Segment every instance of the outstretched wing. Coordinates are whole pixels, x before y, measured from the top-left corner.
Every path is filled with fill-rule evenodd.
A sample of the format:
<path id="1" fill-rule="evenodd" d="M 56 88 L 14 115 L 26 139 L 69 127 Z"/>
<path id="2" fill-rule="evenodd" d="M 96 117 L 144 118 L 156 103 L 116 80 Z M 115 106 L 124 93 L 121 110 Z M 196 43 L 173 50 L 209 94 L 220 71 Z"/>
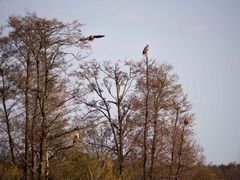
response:
<path id="1" fill-rule="evenodd" d="M 105 37 L 105 35 L 93 35 L 94 38 L 101 38 Z"/>
<path id="2" fill-rule="evenodd" d="M 100 38 L 102 38 L 106 35 L 89 35 L 91 36 L 87 37 L 87 40 L 92 41 L 95 39 Z"/>

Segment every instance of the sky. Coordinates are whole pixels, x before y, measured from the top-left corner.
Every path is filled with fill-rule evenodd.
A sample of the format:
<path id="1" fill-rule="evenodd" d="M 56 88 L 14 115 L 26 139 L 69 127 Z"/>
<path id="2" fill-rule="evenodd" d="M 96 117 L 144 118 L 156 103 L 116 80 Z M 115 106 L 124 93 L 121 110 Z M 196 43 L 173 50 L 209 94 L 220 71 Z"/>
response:
<path id="1" fill-rule="evenodd" d="M 146 0 L 61 0 L 0 0 L 0 25 L 6 25 L 9 15 L 19 15 L 24 16 L 27 11 L 37 13 L 38 17 L 51 18 L 56 18 L 61 21 L 66 22 L 70 22 L 76 20 L 83 24 L 83 32 L 86 36 L 92 34 L 105 34 L 106 37 L 92 43 L 92 53 L 90 57 L 100 61 L 109 60 L 140 60 L 142 57 L 142 50 L 147 43 L 150 47 L 149 52 L 149 56 L 159 62 L 165 62 L 173 65 L 174 71 L 179 77 L 179 81 L 182 85 L 186 94 L 193 105 L 193 111 L 196 115 L 196 121 L 195 130 L 197 142 L 203 147 L 207 163 L 219 164 L 233 162 L 240 162 L 240 46 L 240 1 L 236 0 Z"/>

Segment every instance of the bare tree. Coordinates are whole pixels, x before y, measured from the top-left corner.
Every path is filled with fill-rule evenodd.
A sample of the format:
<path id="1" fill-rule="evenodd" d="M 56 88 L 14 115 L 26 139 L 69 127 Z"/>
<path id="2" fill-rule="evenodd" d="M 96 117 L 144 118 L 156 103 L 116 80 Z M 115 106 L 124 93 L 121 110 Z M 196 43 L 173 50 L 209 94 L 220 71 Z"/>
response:
<path id="1" fill-rule="evenodd" d="M 146 178 L 146 172 L 147 154 L 147 146 L 148 132 L 149 114 L 149 106 L 148 108 L 149 100 L 149 90 L 150 92 L 149 85 L 149 65 L 148 52 L 147 54 L 148 49 L 148 45 L 144 48 L 143 53 L 144 56 L 145 54 L 145 58 L 146 72 L 146 82 L 145 99 L 145 117 L 144 122 L 143 139 L 143 179 L 145 180 Z"/>
<path id="2" fill-rule="evenodd" d="M 25 129 L 24 127 L 25 135 L 25 154 L 24 158 L 25 164 L 25 178 L 28 179 L 30 170 L 33 177 L 38 174 L 39 179 L 43 179 L 47 178 L 47 165 L 46 158 L 51 151 L 55 151 L 59 152 L 60 149 L 64 148 L 60 146 L 56 149 L 51 149 L 55 146 L 53 142 L 78 129 L 66 129 L 67 123 L 70 119 L 68 115 L 72 111 L 66 107 L 73 98 L 72 90 L 65 85 L 68 83 L 69 73 L 67 70 L 70 65 L 65 57 L 67 55 L 66 50 L 71 47 L 75 47 L 80 48 L 85 47 L 89 47 L 88 42 L 82 40 L 81 25 L 76 21 L 70 24 L 65 24 L 54 19 L 50 20 L 37 17 L 35 14 L 29 14 L 24 17 L 17 17 L 13 16 L 9 18 L 9 26 L 11 29 L 9 33 L 10 40 L 15 52 L 14 56 L 16 64 L 20 66 L 19 70 L 23 72 L 18 86 L 22 90 L 24 99 Z"/>
<path id="3" fill-rule="evenodd" d="M 195 157 L 199 155 L 197 148 L 187 148 L 185 147 L 189 147 L 195 142 L 191 140 L 192 132 L 191 126 L 193 117 L 190 112 L 191 106 L 183 92 L 181 85 L 177 83 L 177 76 L 171 73 L 172 66 L 165 64 L 158 64 L 151 60 L 149 62 L 147 54 L 148 46 L 144 49 L 143 54 L 145 57 L 142 62 L 136 63 L 132 66 L 137 75 L 137 83 L 136 89 L 138 100 L 138 104 L 135 108 L 139 115 L 141 121 L 142 133 L 142 139 L 139 138 L 139 145 L 143 147 L 142 153 L 143 165 L 143 179 L 146 178 L 154 179 L 158 177 L 168 178 L 179 176 L 183 167 L 188 165 L 193 164 L 200 161 L 194 161 Z M 190 117 L 189 125 L 184 124 L 183 121 L 184 117 Z M 185 161 L 186 153 L 195 154 L 189 158 L 189 162 Z M 170 164 L 168 167 L 168 160 L 170 156 Z M 169 174 L 165 173 L 169 170 Z M 189 141 L 185 142 L 187 138 Z M 189 149 L 193 151 L 189 152 Z"/>
<path id="4" fill-rule="evenodd" d="M 189 101 L 187 101 L 187 96 L 183 94 L 181 86 L 178 86 L 174 95 L 172 107 L 172 116 L 169 130 L 170 134 L 169 138 L 170 152 L 170 162 L 168 179 L 179 179 L 184 173 L 187 169 L 195 164 L 202 163 L 203 159 L 200 148 L 193 139 L 193 132 L 192 127 L 194 118 L 194 114 L 191 113 L 191 105 Z"/>
<path id="5" fill-rule="evenodd" d="M 0 42 L 0 54 L 1 58 L 0 65 L 0 83 L 1 81 L 0 93 L 2 106 L 1 111 L 2 112 L 1 116 L 3 116 L 4 122 L 6 126 L 6 130 L 8 138 L 9 145 L 11 157 L 11 162 L 13 163 L 15 162 L 14 143 L 13 136 L 12 134 L 14 129 L 12 121 L 13 121 L 13 117 L 11 117 L 11 115 L 13 116 L 13 112 L 15 107 L 16 107 L 17 102 L 16 101 L 17 99 L 16 88 L 13 82 L 12 71 L 14 71 L 14 67 L 10 60 L 11 54 L 12 54 L 10 45 L 9 44 L 9 39 L 6 37 L 1 37 Z"/>
<path id="6" fill-rule="evenodd" d="M 165 132 L 166 126 L 164 121 L 165 121 L 167 115 L 167 111 L 171 108 L 171 105 L 172 97 L 175 91 L 175 86 L 174 84 L 175 80 L 175 76 L 170 74 L 171 66 L 166 64 L 163 64 L 159 65 L 155 65 L 151 67 L 150 76 L 150 80 L 149 84 L 150 88 L 150 104 L 151 110 L 150 112 L 151 116 L 150 127 L 152 132 L 150 144 L 151 144 L 150 153 L 150 164 L 149 173 L 150 179 L 153 179 L 157 177 L 155 175 L 154 177 L 155 166 L 155 162 L 159 161 L 158 162 L 158 166 L 162 160 L 157 158 L 157 154 L 160 154 L 164 152 L 164 136 L 166 136 Z"/>
<path id="7" fill-rule="evenodd" d="M 94 145 L 101 146 L 105 147 L 117 156 L 119 174 L 123 174 L 124 160 L 125 156 L 131 151 L 131 139 L 127 139 L 133 130 L 133 126 L 132 122 L 133 120 L 131 116 L 132 109 L 132 101 L 135 99 L 132 93 L 134 77 L 130 69 L 128 72 L 121 70 L 119 63 L 113 64 L 106 62 L 101 65 L 95 61 L 90 61 L 92 62 L 87 62 L 81 65 L 81 71 L 77 75 L 86 80 L 86 83 L 90 91 L 92 92 L 91 97 L 84 102 L 89 109 L 90 112 L 99 114 L 99 127 L 103 126 L 106 134 L 108 134 L 107 141 L 104 143 L 99 143 L 88 142 Z"/>

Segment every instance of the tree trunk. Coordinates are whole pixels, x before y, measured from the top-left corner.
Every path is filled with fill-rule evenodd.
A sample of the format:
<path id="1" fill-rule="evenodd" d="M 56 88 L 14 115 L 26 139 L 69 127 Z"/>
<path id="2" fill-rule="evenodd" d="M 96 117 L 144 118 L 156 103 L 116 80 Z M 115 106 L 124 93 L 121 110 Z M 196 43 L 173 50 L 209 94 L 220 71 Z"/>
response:
<path id="1" fill-rule="evenodd" d="M 182 149 L 183 145 L 184 137 L 184 131 L 186 126 L 185 125 L 184 123 L 181 133 L 180 145 L 178 155 L 178 162 L 176 174 L 175 173 L 176 178 L 175 179 L 177 180 L 181 169 L 183 165 L 182 164 L 181 159 L 183 151 Z"/>
<path id="2" fill-rule="evenodd" d="M 39 174 L 39 178 L 40 180 L 45 179 L 46 171 L 46 152 L 47 154 L 46 147 L 46 135 L 47 137 L 46 130 L 46 114 L 45 110 L 46 102 L 46 98 L 48 90 L 47 88 L 48 86 L 48 82 L 49 76 L 48 72 L 49 72 L 47 64 L 49 63 L 45 62 L 44 63 L 45 72 L 44 77 L 45 75 L 44 84 L 44 89 L 43 93 L 41 97 L 39 97 L 39 102 L 42 119 L 41 126 L 41 132 L 40 149 L 40 155 Z M 46 59 L 45 60 L 46 62 Z"/>
<path id="3" fill-rule="evenodd" d="M 179 109 L 177 109 L 176 113 L 176 117 L 175 119 L 173 128 L 172 141 L 171 157 L 171 160 L 169 174 L 169 178 L 167 179 L 171 180 L 174 162 L 175 152 L 175 140 L 176 136 L 175 138 L 175 133 L 177 125 L 179 112 Z"/>
<path id="4" fill-rule="evenodd" d="M 143 145 L 143 179 L 145 180 L 146 178 L 146 171 L 147 155 L 147 142 L 148 126 L 148 107 L 149 91 L 149 70 L 148 59 L 147 52 L 145 56 L 146 58 L 146 89 L 145 106 L 145 117 L 144 124 Z"/>
<path id="5" fill-rule="evenodd" d="M 119 164 L 119 172 L 121 176 L 123 172 L 123 159 L 124 161 L 123 152 L 123 129 L 122 125 L 123 127 L 122 121 L 123 119 L 121 110 L 120 105 L 121 107 L 120 89 L 119 79 L 116 68 L 115 70 L 115 84 L 116 88 L 117 102 L 118 118 L 119 131 L 118 133 L 119 139 L 118 137 L 119 141 L 119 150 L 118 154 Z"/>
<path id="6" fill-rule="evenodd" d="M 38 104 L 37 106 L 38 101 L 36 97 L 35 104 L 35 106 L 34 113 L 31 126 L 31 169 L 32 167 L 31 175 L 31 179 L 34 179 L 37 172 L 37 158 L 36 154 L 37 150 L 36 145 L 36 136 L 35 132 L 36 133 L 35 129 L 36 123 L 37 110 Z"/>
<path id="7" fill-rule="evenodd" d="M 6 100 L 5 88 L 6 88 L 5 86 L 4 71 L 5 70 L 1 69 L 2 85 L 2 102 L 4 111 L 6 126 L 7 124 L 7 130 L 9 145 L 10 149 L 11 157 L 12 164 L 14 164 L 15 160 L 14 151 L 13 144 L 13 140 L 11 134 L 11 128 L 9 116 L 9 113 L 7 109 Z"/>
<path id="8" fill-rule="evenodd" d="M 25 152 L 24 156 L 25 162 L 24 171 L 25 179 L 28 180 L 29 178 L 29 172 L 28 165 L 29 159 L 28 161 L 29 145 L 28 139 L 29 134 L 28 130 L 29 130 L 29 99 L 29 89 L 30 73 L 30 61 L 28 58 L 27 63 L 27 67 L 26 71 L 27 71 L 25 83 L 25 114 Z"/>
<path id="9" fill-rule="evenodd" d="M 2 99 L 4 111 L 6 124 L 7 126 L 7 131 L 9 143 L 10 150 L 11 154 L 11 159 L 13 165 L 15 161 L 14 151 L 13 144 L 13 140 L 11 134 L 10 120 L 8 114 L 6 104 L 5 94 L 4 96 L 4 93 Z M 4 88 L 4 80 L 3 82 L 3 90 Z"/>
<path id="10" fill-rule="evenodd" d="M 151 153 L 151 157 L 150 170 L 149 175 L 150 173 L 150 179 L 151 179 L 153 180 L 154 178 L 153 176 L 154 172 L 153 174 L 155 158 L 156 145 L 157 129 L 157 116 L 158 118 L 157 114 L 157 110 L 155 113 L 154 122 L 154 132 L 152 142 Z"/>
<path id="11" fill-rule="evenodd" d="M 31 178 L 34 179 L 36 174 L 37 174 L 37 159 L 36 152 L 37 154 L 36 141 L 36 131 L 35 133 L 36 120 L 39 106 L 38 105 L 39 101 L 40 103 L 39 91 L 40 93 L 40 82 L 39 65 L 39 60 L 36 60 L 37 79 L 37 90 L 35 100 L 33 120 L 32 118 L 31 136 L 31 147 L 32 151 L 31 158 L 32 165 Z"/>

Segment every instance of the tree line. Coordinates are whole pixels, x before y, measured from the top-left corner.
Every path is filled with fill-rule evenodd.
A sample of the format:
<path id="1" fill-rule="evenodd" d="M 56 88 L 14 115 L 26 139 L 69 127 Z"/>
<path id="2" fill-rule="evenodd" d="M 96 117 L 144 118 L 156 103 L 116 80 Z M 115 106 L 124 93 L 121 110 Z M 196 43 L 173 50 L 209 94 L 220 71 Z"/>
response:
<path id="1" fill-rule="evenodd" d="M 159 63 L 148 57 L 148 46 L 144 49 L 142 58 L 138 61 L 109 61 L 87 60 L 84 54 L 90 47 L 91 41 L 103 35 L 85 37 L 82 33 L 80 22 L 64 23 L 56 19 L 39 18 L 35 13 L 29 13 L 24 16 L 10 16 L 7 25 L 1 28 L 0 45 L 0 92 L 1 96 L 0 117 L 1 128 L 0 133 L 1 170 L 20 179 L 139 179 L 188 179 L 192 177 L 196 177 L 204 162 L 202 150 L 194 138 L 193 126 L 195 121 L 194 115 L 191 110 L 191 104 L 178 81 L 177 75 L 172 72 L 172 66 L 166 63 Z"/>

